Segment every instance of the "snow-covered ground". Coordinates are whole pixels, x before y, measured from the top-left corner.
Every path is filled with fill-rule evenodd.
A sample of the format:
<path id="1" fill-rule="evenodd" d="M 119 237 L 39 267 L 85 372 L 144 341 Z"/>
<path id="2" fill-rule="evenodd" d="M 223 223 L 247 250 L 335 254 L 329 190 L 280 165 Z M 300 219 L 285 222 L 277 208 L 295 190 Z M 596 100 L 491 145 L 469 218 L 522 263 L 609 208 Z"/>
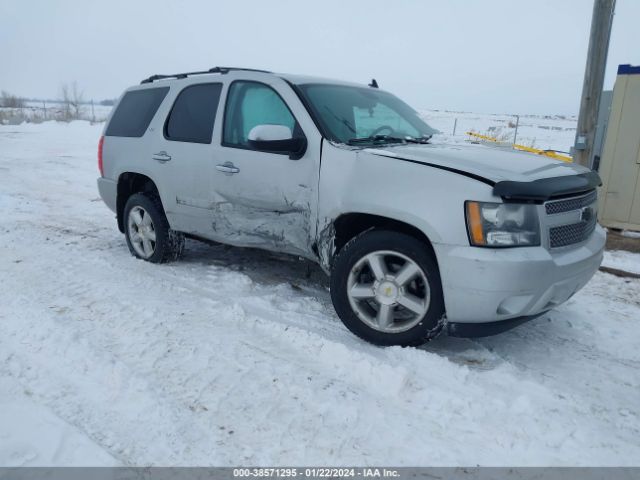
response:
<path id="1" fill-rule="evenodd" d="M 456 112 L 432 110 L 421 110 L 421 114 L 427 123 L 441 132 L 449 136 L 453 134 L 455 125 L 455 137 L 464 139 L 469 137 L 465 134 L 470 131 L 497 138 L 502 141 L 513 143 L 515 133 L 516 119 L 515 115 L 495 114 L 485 114 L 465 112 Z M 568 152 L 574 143 L 576 132 L 577 118 L 573 116 L 551 115 L 521 115 L 519 120 L 516 143 L 541 149 L 547 149 Z"/>
<path id="2" fill-rule="evenodd" d="M 257 251 L 189 242 L 184 261 L 160 266 L 137 261 L 129 253 L 112 214 L 99 199 L 96 189 L 96 147 L 101 127 L 82 122 L 63 124 L 49 123 L 0 127 L 0 465 L 233 465 L 237 464 L 478 465 L 639 465 L 640 456 L 640 281 L 600 273 L 572 300 L 547 315 L 499 336 L 475 341 L 443 337 L 422 348 L 376 348 L 357 339 L 344 328 L 331 307 L 326 278 L 317 268 L 292 258 Z M 617 268 L 639 264 L 640 255 L 616 255 Z"/>
<path id="3" fill-rule="evenodd" d="M 606 251 L 604 257 L 603 264 L 609 267 L 640 275 L 640 255 L 638 254 L 620 250 L 615 251 Z"/>

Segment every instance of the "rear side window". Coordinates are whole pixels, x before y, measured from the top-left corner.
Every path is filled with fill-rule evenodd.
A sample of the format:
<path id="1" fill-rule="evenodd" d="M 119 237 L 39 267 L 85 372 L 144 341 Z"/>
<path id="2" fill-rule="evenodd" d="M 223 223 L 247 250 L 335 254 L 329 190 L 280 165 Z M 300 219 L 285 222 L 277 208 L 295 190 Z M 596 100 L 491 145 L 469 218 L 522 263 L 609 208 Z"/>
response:
<path id="1" fill-rule="evenodd" d="M 167 119 L 165 126 L 165 137 L 169 140 L 199 143 L 211 143 L 213 128 L 222 87 L 221 83 L 212 83 L 210 84 L 198 84 L 187 87 L 180 92 Z"/>
<path id="2" fill-rule="evenodd" d="M 152 88 L 127 92 L 117 106 L 108 126 L 105 134 L 109 136 L 132 137 L 142 137 L 149 125 L 152 119 L 169 90 L 169 86 L 168 87 Z"/>

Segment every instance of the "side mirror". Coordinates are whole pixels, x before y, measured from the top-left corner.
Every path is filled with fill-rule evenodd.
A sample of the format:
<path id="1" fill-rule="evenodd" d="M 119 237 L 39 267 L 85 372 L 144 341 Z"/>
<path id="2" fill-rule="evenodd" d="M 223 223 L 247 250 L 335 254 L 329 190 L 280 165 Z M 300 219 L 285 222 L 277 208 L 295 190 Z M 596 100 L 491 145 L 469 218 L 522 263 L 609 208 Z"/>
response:
<path id="1" fill-rule="evenodd" d="M 276 153 L 284 153 L 289 154 L 289 158 L 293 160 L 299 159 L 305 154 L 307 143 L 305 137 L 298 137 L 294 138 L 291 129 L 283 125 L 265 124 L 256 126 L 252 128 L 248 135 L 248 142 L 250 146 L 258 150 Z"/>

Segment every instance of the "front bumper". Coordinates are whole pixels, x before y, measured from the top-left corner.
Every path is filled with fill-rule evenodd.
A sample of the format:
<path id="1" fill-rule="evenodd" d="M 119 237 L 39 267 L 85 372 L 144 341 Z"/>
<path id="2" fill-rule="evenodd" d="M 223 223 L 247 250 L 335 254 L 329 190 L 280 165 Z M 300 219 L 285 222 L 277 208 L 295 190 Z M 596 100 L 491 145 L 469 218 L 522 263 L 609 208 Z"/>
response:
<path id="1" fill-rule="evenodd" d="M 474 338 L 491 336 L 499 334 L 514 328 L 522 324 L 537 318 L 547 312 L 541 312 L 535 315 L 518 317 L 516 318 L 484 323 L 469 323 L 451 322 L 447 323 L 446 331 L 449 336 L 464 338 Z"/>
<path id="2" fill-rule="evenodd" d="M 551 252 L 543 247 L 534 247 L 495 249 L 434 244 L 440 270 L 448 322 L 456 324 L 483 324 L 510 320 L 517 324 L 535 317 L 565 302 L 588 282 L 597 270 L 602 260 L 606 234 L 598 225 L 593 234 L 584 244 Z M 455 335 L 455 325 L 450 328 Z"/>

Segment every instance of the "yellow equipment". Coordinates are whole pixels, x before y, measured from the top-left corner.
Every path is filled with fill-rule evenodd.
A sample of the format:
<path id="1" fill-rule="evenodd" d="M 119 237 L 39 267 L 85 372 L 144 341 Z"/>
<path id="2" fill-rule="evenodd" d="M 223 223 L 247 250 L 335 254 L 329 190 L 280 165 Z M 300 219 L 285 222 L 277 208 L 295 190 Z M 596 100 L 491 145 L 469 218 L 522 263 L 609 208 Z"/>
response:
<path id="1" fill-rule="evenodd" d="M 524 151 L 548 157 L 552 158 L 566 162 L 572 162 L 573 158 L 567 155 L 561 154 L 553 150 L 543 150 L 530 147 L 524 145 L 516 144 L 512 144 L 511 147 L 517 150 Z M 495 143 L 500 144 L 508 145 L 507 143 L 501 141 L 496 138 L 484 135 L 469 131 L 467 135 L 486 141 Z"/>

